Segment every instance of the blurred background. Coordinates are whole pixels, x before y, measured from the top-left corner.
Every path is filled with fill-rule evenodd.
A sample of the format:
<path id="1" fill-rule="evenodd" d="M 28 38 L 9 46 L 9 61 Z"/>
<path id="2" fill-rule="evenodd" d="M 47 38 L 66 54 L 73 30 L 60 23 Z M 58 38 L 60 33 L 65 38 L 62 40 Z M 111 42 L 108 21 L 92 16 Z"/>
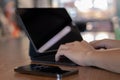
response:
<path id="1" fill-rule="evenodd" d="M 18 8 L 36 8 L 47 7 L 51 7 L 55 8 L 58 7 L 62 7 L 66 8 L 69 14 L 73 20 L 73 21 L 78 28 L 79 28 L 80 32 L 85 40 L 89 42 L 90 41 L 102 39 L 106 38 L 115 39 L 120 39 L 120 28 L 119 24 L 120 16 L 120 0 L 0 0 L 0 40 L 3 39 L 16 39 L 20 38 L 24 36 L 25 38 L 24 32 L 21 27 L 22 26 L 18 25 L 17 19 L 15 17 L 15 9 Z"/>

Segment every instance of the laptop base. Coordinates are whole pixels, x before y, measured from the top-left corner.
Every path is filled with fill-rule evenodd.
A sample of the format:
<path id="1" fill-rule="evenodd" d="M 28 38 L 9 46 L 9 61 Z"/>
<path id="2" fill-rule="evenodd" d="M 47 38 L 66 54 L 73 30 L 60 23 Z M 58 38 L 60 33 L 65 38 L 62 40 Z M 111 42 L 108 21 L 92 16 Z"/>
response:
<path id="1" fill-rule="evenodd" d="M 77 66 L 77 64 L 76 64 L 67 58 L 65 57 L 63 58 L 59 61 L 55 61 L 55 56 L 56 52 L 44 53 L 40 53 L 36 52 L 34 48 L 30 42 L 29 50 L 29 54 L 32 62 L 38 62 L 48 64 L 56 64 L 60 65 L 73 66 Z"/>

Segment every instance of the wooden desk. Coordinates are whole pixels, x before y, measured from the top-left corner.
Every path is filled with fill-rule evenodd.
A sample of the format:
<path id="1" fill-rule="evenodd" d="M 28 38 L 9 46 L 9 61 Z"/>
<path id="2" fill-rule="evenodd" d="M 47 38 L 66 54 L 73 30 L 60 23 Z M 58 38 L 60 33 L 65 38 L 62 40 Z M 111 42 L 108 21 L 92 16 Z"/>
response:
<path id="1" fill-rule="evenodd" d="M 35 76 L 31 75 L 21 74 L 14 72 L 14 68 L 17 66 L 23 65 L 31 63 L 28 53 L 28 39 L 26 38 L 23 38 L 19 39 L 16 40 L 14 39 L 4 40 L 0 40 L 0 80 L 56 80 L 56 78 L 47 77 L 39 76 Z M 99 69 L 91 67 L 72 67 L 66 66 L 62 66 L 60 67 L 67 68 L 78 68 L 79 70 L 79 74 L 74 75 L 66 77 L 65 77 L 61 80 L 120 80 L 120 74 L 118 74 L 114 73 Z"/>

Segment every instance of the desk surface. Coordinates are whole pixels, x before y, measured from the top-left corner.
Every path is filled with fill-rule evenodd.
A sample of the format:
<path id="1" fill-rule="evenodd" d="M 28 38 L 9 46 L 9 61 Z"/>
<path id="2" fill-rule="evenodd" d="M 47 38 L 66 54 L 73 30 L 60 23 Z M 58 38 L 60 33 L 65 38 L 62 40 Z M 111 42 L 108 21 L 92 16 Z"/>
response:
<path id="1" fill-rule="evenodd" d="M 56 78 L 49 77 L 37 76 L 22 74 L 21 74 L 14 72 L 14 68 L 17 66 L 24 65 L 31 63 L 28 53 L 28 47 L 29 43 L 27 38 L 23 38 L 19 39 L 12 39 L 0 40 L 0 79 L 3 80 L 56 80 Z M 113 73 L 111 72 L 96 68 L 90 67 L 83 67 L 79 66 L 79 67 L 61 66 L 63 68 L 77 68 L 79 69 L 79 73 L 78 74 L 66 77 L 65 77 L 61 80 L 120 80 L 120 74 Z"/>

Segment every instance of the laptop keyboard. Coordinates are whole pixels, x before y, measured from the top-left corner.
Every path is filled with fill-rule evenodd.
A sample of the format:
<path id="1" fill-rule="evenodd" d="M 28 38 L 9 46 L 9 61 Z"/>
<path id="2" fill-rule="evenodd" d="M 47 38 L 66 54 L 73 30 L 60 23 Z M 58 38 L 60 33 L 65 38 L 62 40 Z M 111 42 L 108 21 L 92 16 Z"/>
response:
<path id="1" fill-rule="evenodd" d="M 40 57 L 35 58 L 35 60 L 42 62 L 42 61 L 45 62 L 55 64 L 68 65 L 73 65 L 74 66 L 78 64 L 76 64 L 64 56 L 61 56 L 60 60 L 56 62 L 55 59 L 55 54 L 49 54 L 51 55 L 47 55 Z"/>

